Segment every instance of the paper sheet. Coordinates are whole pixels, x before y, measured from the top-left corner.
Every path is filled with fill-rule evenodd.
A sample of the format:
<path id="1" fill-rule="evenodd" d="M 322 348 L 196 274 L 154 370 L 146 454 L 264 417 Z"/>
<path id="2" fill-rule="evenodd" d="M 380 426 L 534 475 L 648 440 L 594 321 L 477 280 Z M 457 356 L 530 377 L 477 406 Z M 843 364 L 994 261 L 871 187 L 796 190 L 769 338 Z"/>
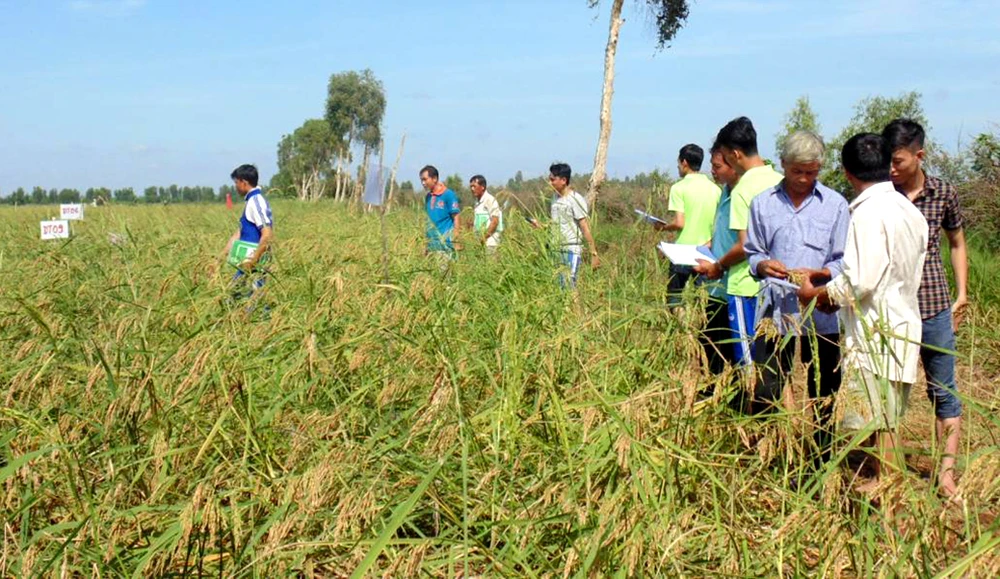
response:
<path id="1" fill-rule="evenodd" d="M 705 261 L 713 263 L 717 260 L 710 255 L 703 246 L 674 244 L 665 242 L 660 242 L 657 247 L 673 264 L 695 266 L 700 261 Z"/>

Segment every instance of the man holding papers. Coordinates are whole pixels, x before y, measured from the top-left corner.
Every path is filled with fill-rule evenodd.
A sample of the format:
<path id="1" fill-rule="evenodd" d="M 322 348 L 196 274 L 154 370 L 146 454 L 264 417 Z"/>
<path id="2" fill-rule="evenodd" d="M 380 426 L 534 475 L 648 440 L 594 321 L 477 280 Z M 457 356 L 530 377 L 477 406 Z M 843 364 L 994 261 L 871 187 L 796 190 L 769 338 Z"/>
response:
<path id="1" fill-rule="evenodd" d="M 750 274 L 754 279 L 763 281 L 757 313 L 758 327 L 754 356 L 758 377 L 751 406 L 753 412 L 769 411 L 780 401 L 784 387 L 791 373 L 796 342 L 800 345 L 802 362 L 807 365 L 809 398 L 820 398 L 815 408 L 817 422 L 814 437 L 822 459 L 828 451 L 831 439 L 828 425 L 832 409 L 830 398 L 840 387 L 840 330 L 836 314 L 816 311 L 802 317 L 796 292 L 797 286 L 789 280 L 791 271 L 800 270 L 814 278 L 831 279 L 843 271 L 843 256 L 850 216 L 847 203 L 842 195 L 816 181 L 824 154 L 824 145 L 818 136 L 806 131 L 798 131 L 788 137 L 780 154 L 785 177 L 778 185 L 758 195 L 750 204 L 750 216 L 745 247 Z"/>
<path id="2" fill-rule="evenodd" d="M 782 175 L 777 172 L 759 156 L 757 144 L 757 134 L 749 118 L 740 117 L 731 121 L 720 130 L 716 138 L 715 145 L 721 152 L 727 164 L 735 170 L 739 178 L 730 195 L 729 228 L 735 231 L 734 242 L 716 263 L 700 262 L 694 271 L 711 279 L 719 279 L 727 274 L 727 295 L 730 326 L 737 339 L 732 344 L 733 359 L 742 365 L 749 365 L 752 359 L 752 347 L 755 324 L 756 300 L 759 289 L 758 281 L 750 277 L 744 247 L 749 219 L 749 207 L 752 200 L 759 194 L 773 187 L 782 180 Z"/>
<path id="3" fill-rule="evenodd" d="M 678 160 L 678 173 L 682 178 L 670 187 L 668 203 L 668 209 L 674 216 L 671 222 L 653 221 L 654 229 L 661 231 L 680 231 L 676 241 L 678 245 L 699 246 L 707 244 L 712 236 L 712 226 L 721 191 L 706 175 L 700 172 L 704 158 L 704 150 L 696 144 L 688 144 L 680 149 Z M 693 266 L 697 264 L 689 260 L 683 263 L 671 259 L 670 276 L 668 287 L 668 305 L 674 307 L 682 305 L 682 293 L 688 281 L 693 276 Z"/>

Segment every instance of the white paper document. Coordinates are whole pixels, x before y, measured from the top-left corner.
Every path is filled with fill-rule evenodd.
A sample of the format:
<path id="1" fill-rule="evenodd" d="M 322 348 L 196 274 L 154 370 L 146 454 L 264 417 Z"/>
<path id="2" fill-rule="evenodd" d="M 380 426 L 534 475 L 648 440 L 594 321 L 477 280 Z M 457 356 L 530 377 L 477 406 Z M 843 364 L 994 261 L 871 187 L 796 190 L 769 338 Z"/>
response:
<path id="1" fill-rule="evenodd" d="M 703 246 L 675 244 L 664 242 L 660 242 L 657 247 L 673 264 L 693 266 L 698 265 L 699 260 L 713 263 L 717 260 L 707 252 Z"/>
<path id="2" fill-rule="evenodd" d="M 634 209 L 635 213 L 649 222 L 654 223 L 659 223 L 666 224 L 667 222 L 659 218 L 645 212 L 639 209 Z"/>

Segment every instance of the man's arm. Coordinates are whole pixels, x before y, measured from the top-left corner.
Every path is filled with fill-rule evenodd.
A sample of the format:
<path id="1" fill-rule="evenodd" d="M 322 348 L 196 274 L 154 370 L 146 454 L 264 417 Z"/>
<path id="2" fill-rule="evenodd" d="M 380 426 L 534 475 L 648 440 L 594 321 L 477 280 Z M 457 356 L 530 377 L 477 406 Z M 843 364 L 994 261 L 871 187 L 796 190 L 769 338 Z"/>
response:
<path id="1" fill-rule="evenodd" d="M 684 229 L 685 219 L 684 213 L 680 211 L 674 211 L 674 219 L 670 222 L 664 223 L 656 221 L 653 224 L 654 229 L 658 231 L 678 231 Z"/>
<path id="2" fill-rule="evenodd" d="M 492 236 L 496 231 L 498 227 L 499 223 L 499 217 L 491 217 L 487 228 L 484 235 L 484 241 Z"/>
<path id="3" fill-rule="evenodd" d="M 227 243 L 222 259 L 224 261 L 226 260 L 231 250 L 234 243 L 238 240 L 240 235 L 240 231 L 238 229 L 230 238 Z"/>
<path id="4" fill-rule="evenodd" d="M 951 262 L 955 278 L 956 298 L 952 307 L 953 325 L 955 331 L 963 319 L 968 303 L 967 289 L 968 277 L 968 265 L 967 246 L 963 228 L 951 230 L 944 230 L 949 241 Z"/>
<path id="5" fill-rule="evenodd" d="M 784 279 L 788 274 L 786 266 L 779 260 L 773 259 L 770 255 L 766 240 L 767 236 L 767 230 L 761 212 L 758 196 L 751 204 L 749 221 L 743 246 L 748 264 L 751 277 L 758 280 L 769 277 Z"/>
<path id="6" fill-rule="evenodd" d="M 720 279 L 725 271 L 735 265 L 740 263 L 746 259 L 745 244 L 747 240 L 747 234 L 746 230 L 738 230 L 738 241 L 733 244 L 724 256 L 714 263 L 710 263 L 707 261 L 699 260 L 699 265 L 694 266 L 693 271 L 710 279 Z"/>
<path id="7" fill-rule="evenodd" d="M 591 258 L 591 267 L 596 268 L 600 266 L 600 260 L 596 249 L 596 245 L 590 229 L 588 218 L 585 217 L 578 220 L 577 222 L 589 247 Z"/>
<path id="8" fill-rule="evenodd" d="M 244 269 L 248 271 L 254 269 L 271 244 L 273 237 L 273 229 L 269 226 L 265 226 L 260 229 L 261 236 L 257 248 L 254 252 L 252 257 L 248 259 L 241 265 L 241 269 Z"/>

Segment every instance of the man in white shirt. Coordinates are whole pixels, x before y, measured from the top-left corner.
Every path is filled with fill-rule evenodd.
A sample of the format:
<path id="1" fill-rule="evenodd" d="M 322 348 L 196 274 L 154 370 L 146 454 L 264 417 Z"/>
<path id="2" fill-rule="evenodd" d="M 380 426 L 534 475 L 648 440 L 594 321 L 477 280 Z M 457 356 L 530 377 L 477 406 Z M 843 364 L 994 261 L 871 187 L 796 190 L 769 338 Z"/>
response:
<path id="1" fill-rule="evenodd" d="M 477 199 L 477 203 L 474 209 L 474 221 L 473 228 L 486 248 L 487 253 L 495 253 L 500 241 L 500 234 L 503 230 L 503 218 L 500 205 L 493 195 L 488 192 L 486 179 L 481 175 L 475 175 L 470 180 L 470 188 Z"/>
<path id="2" fill-rule="evenodd" d="M 845 381 L 838 404 L 838 428 L 849 431 L 867 430 L 876 432 L 880 451 L 877 472 L 881 477 L 885 466 L 900 466 L 895 450 L 898 425 L 905 411 L 910 388 L 917 378 L 922 323 L 917 295 L 923 270 L 929 231 L 927 221 L 916 207 L 896 191 L 890 180 L 891 153 L 881 136 L 864 132 L 849 139 L 842 150 L 842 163 L 848 180 L 859 196 L 850 204 L 851 218 L 843 261 L 843 271 L 823 287 L 815 288 L 813 279 L 805 279 L 799 291 L 799 299 L 805 306 L 815 299 L 817 308 L 830 310 L 839 307 L 845 330 L 843 361 Z"/>
<path id="3" fill-rule="evenodd" d="M 591 267 L 595 269 L 599 267 L 600 261 L 590 226 L 588 204 L 585 198 L 571 187 L 570 183 L 572 174 L 569 164 L 556 162 L 550 166 L 549 183 L 556 193 L 553 198 L 550 211 L 553 242 L 553 249 L 559 257 L 563 270 L 560 276 L 560 285 L 566 289 L 575 289 L 578 271 L 582 259 L 583 241 L 586 241 L 591 257 Z M 537 219 L 530 219 L 531 224 L 537 228 L 544 227 Z"/>

